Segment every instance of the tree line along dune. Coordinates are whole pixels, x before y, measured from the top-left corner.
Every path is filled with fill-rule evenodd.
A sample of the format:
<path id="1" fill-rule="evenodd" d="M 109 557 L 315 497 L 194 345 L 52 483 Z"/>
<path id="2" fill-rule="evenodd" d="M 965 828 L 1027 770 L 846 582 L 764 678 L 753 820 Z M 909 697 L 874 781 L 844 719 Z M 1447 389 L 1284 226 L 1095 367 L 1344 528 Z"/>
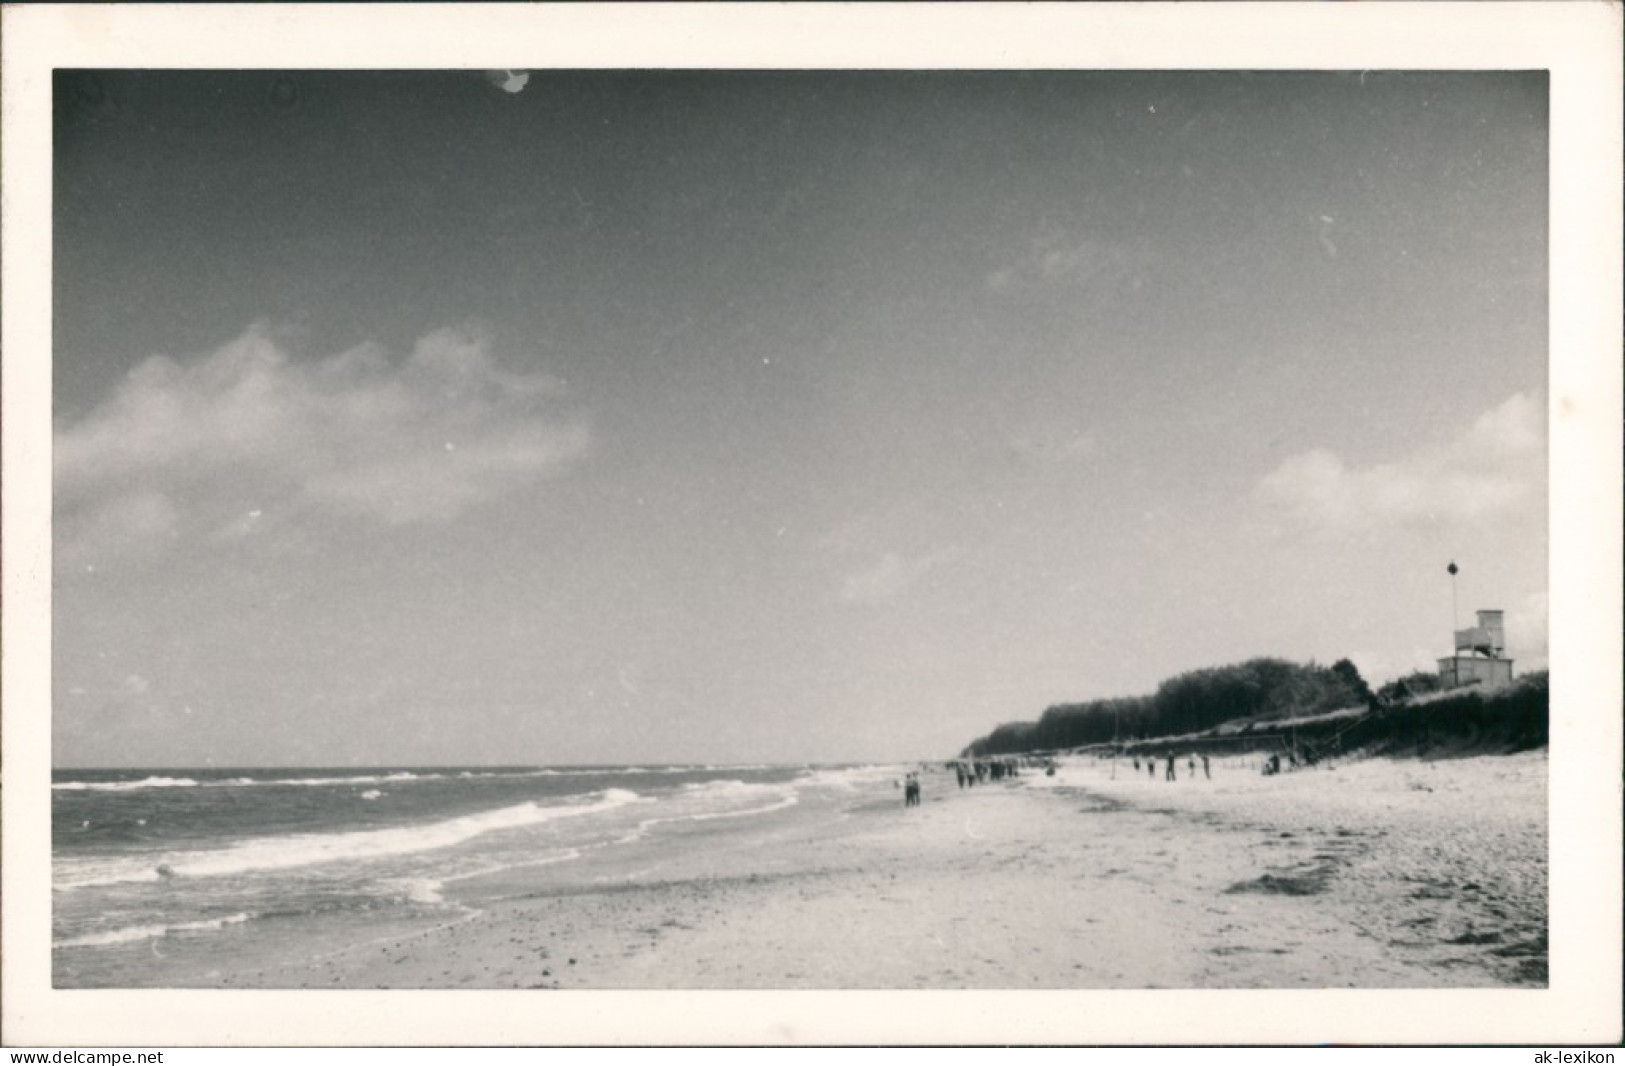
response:
<path id="1" fill-rule="evenodd" d="M 1544 746 L 1548 741 L 1549 681 L 1546 670 L 1530 674 L 1496 690 L 1471 687 L 1440 691 L 1437 676 L 1419 672 L 1371 690 L 1352 662 L 1343 658 L 1329 667 L 1262 657 L 1238 664 L 1189 671 L 1164 681 L 1153 694 L 1052 705 L 1036 721 L 1008 722 L 970 743 L 961 754 L 966 757 L 1057 751 L 1115 745 L 1126 752 L 1213 751 L 1284 750 L 1311 759 L 1345 753 L 1441 755 L 1515 752 Z"/>

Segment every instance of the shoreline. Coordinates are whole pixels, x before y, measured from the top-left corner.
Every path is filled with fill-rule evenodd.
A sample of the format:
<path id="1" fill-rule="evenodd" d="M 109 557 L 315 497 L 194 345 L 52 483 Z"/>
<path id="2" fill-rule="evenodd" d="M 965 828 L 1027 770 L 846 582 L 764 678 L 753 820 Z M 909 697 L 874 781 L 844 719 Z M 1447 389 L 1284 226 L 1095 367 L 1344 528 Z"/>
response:
<path id="1" fill-rule="evenodd" d="M 908 810 L 889 776 L 758 817 L 723 818 L 668 828 L 631 848 L 601 847 L 568 862 L 513 868 L 447 885 L 443 913 L 397 926 L 219 931 L 151 951 L 145 987 L 413 989 L 783 989 L 1526 988 L 1546 985 L 1546 752 L 1429 762 L 1376 759 L 1272 777 L 1215 760 L 1213 780 L 1167 782 L 1091 759 L 1065 761 L 1053 778 L 1031 769 L 1016 780 L 958 790 L 952 774 L 925 772 L 923 806 Z"/>

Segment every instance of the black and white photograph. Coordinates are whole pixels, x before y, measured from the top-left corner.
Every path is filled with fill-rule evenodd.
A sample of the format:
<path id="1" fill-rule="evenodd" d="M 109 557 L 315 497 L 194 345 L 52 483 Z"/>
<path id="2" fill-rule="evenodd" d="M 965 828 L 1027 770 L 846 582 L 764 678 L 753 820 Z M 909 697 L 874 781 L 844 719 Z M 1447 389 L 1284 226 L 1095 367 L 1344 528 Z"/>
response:
<path id="1" fill-rule="evenodd" d="M 777 62 L 563 61 L 519 35 L 434 64 L 306 51 L 246 64 L 226 58 L 34 64 L 48 208 L 28 260 L 42 349 L 6 341 L 7 425 L 45 451 L 7 450 L 7 831 L 7 874 L 36 874 L 37 929 L 7 924 L 8 993 L 24 964 L 44 1000 L 93 991 L 306 1004 L 335 993 L 514 993 L 546 1014 L 550 992 L 1031 993 L 1278 993 L 1501 994 L 1501 1025 L 1552 1015 L 1553 996 L 1612 966 L 1614 1036 L 1588 994 L 1573 1032 L 1617 1039 L 1619 823 L 1618 514 L 1618 447 L 1591 466 L 1565 461 L 1619 431 L 1619 336 L 1587 337 L 1563 292 L 1562 75 L 1537 63 L 1092 63 L 1051 43 L 1033 62 Z M 1510 1040 L 1496 1021 L 1424 1013 L 1408 1035 Z M 1376 1042 L 1390 1017 L 1332 1007 L 1322 1037 Z M 1206 1042 L 1197 1022 L 1130 1034 L 1093 1011 L 1110 1043 Z M 1559 506 L 1614 492 L 1599 548 Z M 12 480 L 33 472 L 38 537 L 18 540 Z M 1288 1021 L 1261 1010 L 1211 1032 L 1263 1041 Z M 42 652 L 19 671 L 16 631 L 31 623 Z M 1553 945 L 1602 938 L 1600 967 Z M 1563 615 L 1595 581 L 1602 615 Z M 43 391 L 19 417 L 20 361 Z M 745 1042 L 824 1042 L 790 1031 Z"/>

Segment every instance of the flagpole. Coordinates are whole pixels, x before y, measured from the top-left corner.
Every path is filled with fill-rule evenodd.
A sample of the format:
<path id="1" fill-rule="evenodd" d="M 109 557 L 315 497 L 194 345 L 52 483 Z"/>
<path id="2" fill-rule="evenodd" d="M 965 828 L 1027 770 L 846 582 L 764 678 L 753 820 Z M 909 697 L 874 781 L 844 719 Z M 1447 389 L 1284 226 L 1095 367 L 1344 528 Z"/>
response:
<path id="1" fill-rule="evenodd" d="M 1458 572 L 1458 567 L 1452 560 L 1446 568 L 1451 577 L 1452 597 L 1452 641 L 1455 641 L 1455 632 L 1459 627 L 1459 610 L 1457 596 L 1457 587 L 1456 576 Z"/>
<path id="2" fill-rule="evenodd" d="M 1451 688 L 1460 684 L 1459 669 L 1459 650 L 1457 646 L 1457 632 L 1459 628 L 1459 610 L 1457 596 L 1457 587 L 1456 576 L 1459 570 L 1453 559 L 1446 567 L 1451 579 L 1452 597 L 1452 625 Z"/>

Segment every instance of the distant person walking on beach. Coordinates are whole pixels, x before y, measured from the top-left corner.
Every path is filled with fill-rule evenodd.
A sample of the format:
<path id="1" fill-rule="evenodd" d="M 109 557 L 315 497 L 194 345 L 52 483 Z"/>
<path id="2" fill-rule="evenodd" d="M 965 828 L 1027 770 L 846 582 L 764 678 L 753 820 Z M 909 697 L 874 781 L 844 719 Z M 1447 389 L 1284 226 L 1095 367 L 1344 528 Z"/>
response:
<path id="1" fill-rule="evenodd" d="M 1188 768 L 1189 776 L 1194 779 L 1196 765 L 1195 756 L 1193 755 L 1188 758 Z"/>
<path id="2" fill-rule="evenodd" d="M 920 785 L 916 773 L 909 773 L 906 778 L 904 789 L 905 795 L 905 807 L 912 807 L 920 805 Z"/>
<path id="3" fill-rule="evenodd" d="M 1211 779 L 1210 765 L 1208 756 L 1204 753 L 1201 758 L 1205 779 Z"/>
<path id="4" fill-rule="evenodd" d="M 1136 773 L 1140 768 L 1140 762 L 1137 756 L 1133 758 L 1133 768 Z"/>
<path id="5" fill-rule="evenodd" d="M 1173 753 L 1169 752 L 1166 757 L 1165 781 L 1176 781 L 1175 757 Z"/>
<path id="6" fill-rule="evenodd" d="M 958 786 L 962 790 L 966 785 L 966 777 L 964 765 L 961 763 L 955 763 L 955 769 Z"/>
<path id="7" fill-rule="evenodd" d="M 1146 768 L 1151 779 L 1155 779 L 1156 773 L 1155 758 L 1148 758 L 1146 762 Z"/>

